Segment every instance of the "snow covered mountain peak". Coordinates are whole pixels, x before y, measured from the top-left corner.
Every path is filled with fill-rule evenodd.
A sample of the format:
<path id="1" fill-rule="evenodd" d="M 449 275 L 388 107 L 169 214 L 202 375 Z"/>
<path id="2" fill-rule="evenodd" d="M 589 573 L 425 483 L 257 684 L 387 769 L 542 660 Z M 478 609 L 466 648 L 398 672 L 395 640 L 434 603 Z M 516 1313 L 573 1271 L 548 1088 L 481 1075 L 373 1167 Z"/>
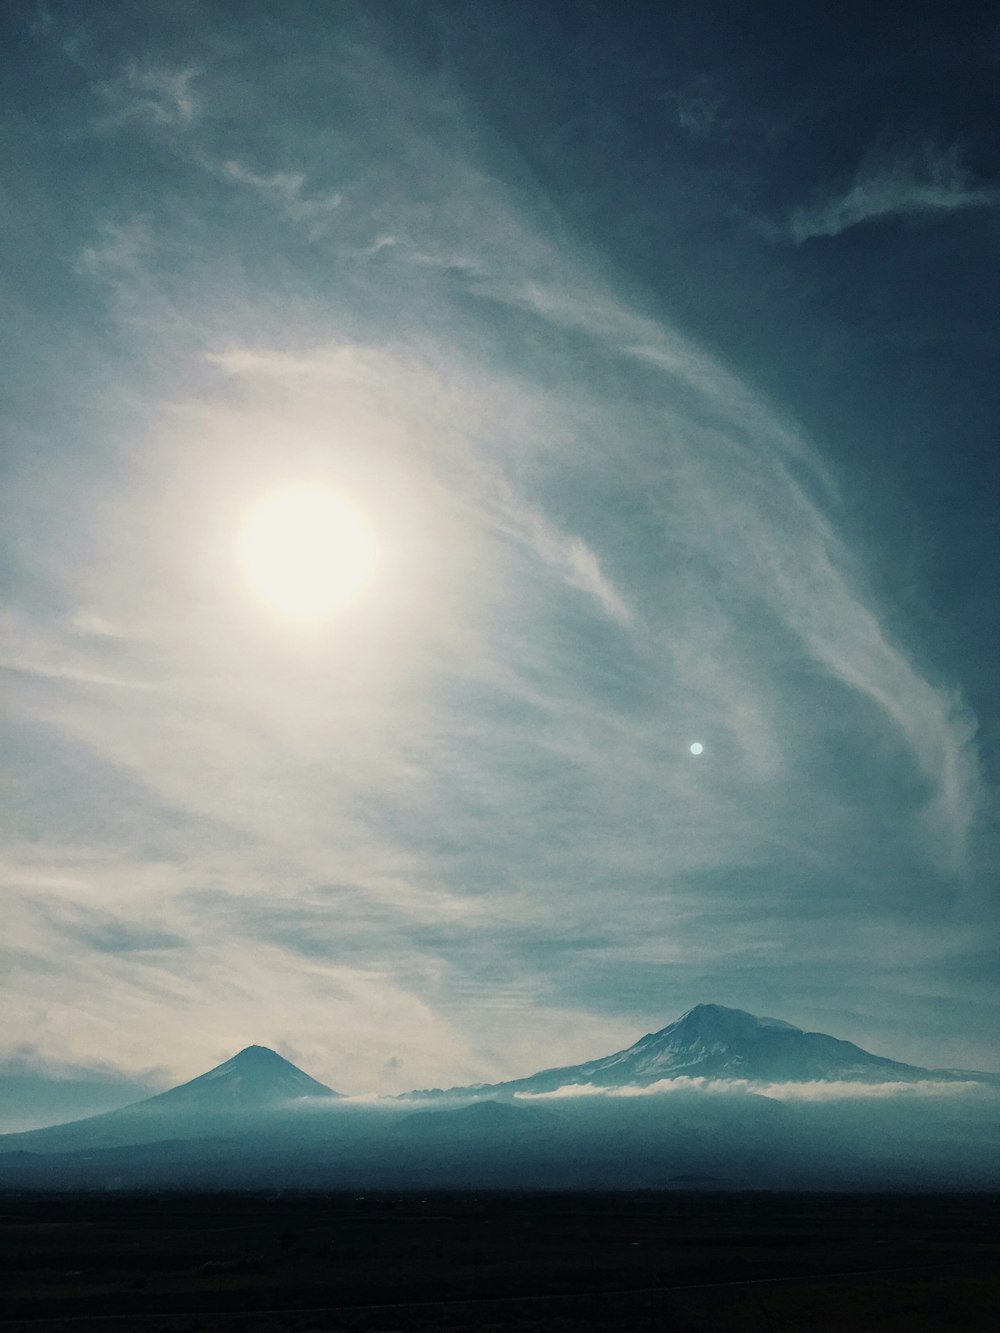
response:
<path id="1" fill-rule="evenodd" d="M 777 1018 L 756 1016 L 746 1011 L 711 1003 L 697 1005 L 685 1013 L 677 1021 L 653 1036 L 661 1036 L 668 1031 L 706 1038 L 733 1040 L 745 1039 L 760 1028 L 780 1029 L 792 1032 L 802 1032 L 798 1027 Z"/>
<path id="2" fill-rule="evenodd" d="M 876 1056 L 849 1042 L 820 1033 L 807 1032 L 786 1021 L 712 1003 L 699 1004 L 661 1030 L 649 1033 L 631 1046 L 608 1056 L 573 1066 L 546 1069 L 528 1077 L 466 1090 L 478 1095 L 552 1091 L 571 1084 L 603 1087 L 646 1086 L 674 1078 L 740 1080 L 761 1084 L 786 1082 L 911 1080 L 928 1076 L 928 1071 Z"/>

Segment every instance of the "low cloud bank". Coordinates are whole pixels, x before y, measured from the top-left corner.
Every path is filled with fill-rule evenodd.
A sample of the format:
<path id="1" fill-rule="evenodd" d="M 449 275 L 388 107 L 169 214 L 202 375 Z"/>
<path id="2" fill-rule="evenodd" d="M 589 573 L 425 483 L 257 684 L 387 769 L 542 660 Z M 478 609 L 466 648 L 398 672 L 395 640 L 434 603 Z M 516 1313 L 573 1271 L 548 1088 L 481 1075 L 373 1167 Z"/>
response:
<path id="1" fill-rule="evenodd" d="M 608 1088 L 590 1084 L 570 1084 L 548 1092 L 516 1091 L 514 1095 L 519 1100 L 549 1100 L 588 1097 L 636 1097 L 692 1091 L 726 1095 L 756 1095 L 783 1101 L 822 1101 L 889 1098 L 894 1097 L 948 1097 L 968 1095 L 986 1090 L 985 1085 L 974 1080 L 959 1080 L 947 1082 L 928 1080 L 870 1083 L 858 1081 L 822 1081 L 769 1083 L 740 1079 L 713 1079 L 702 1076 L 693 1077 L 681 1076 L 645 1085 L 629 1085 Z"/>

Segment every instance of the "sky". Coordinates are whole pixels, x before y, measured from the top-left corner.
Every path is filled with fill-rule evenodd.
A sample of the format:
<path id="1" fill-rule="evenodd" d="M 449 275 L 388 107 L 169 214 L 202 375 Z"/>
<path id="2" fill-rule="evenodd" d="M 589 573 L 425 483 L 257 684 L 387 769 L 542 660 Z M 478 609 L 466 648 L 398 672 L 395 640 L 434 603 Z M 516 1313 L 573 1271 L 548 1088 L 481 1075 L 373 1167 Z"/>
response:
<path id="1" fill-rule="evenodd" d="M 1000 22 L 992 5 L 881 6 L 506 0 L 27 3 L 5 6 L 0 217 L 4 238 L 0 483 L 0 856 L 4 1014 L 0 1066 L 10 1078 L 160 1087 L 194 1076 L 252 1042 L 273 1047 L 337 1090 L 355 1094 L 502 1079 L 610 1053 L 705 1001 L 772 1015 L 919 1065 L 1000 1070 L 996 787 L 1000 714 L 997 526 L 1000 296 Z M 259 597 L 235 554 L 253 507 L 292 486 L 334 491 L 365 517 L 379 549 L 375 575 L 355 600 L 325 617 L 299 621 Z"/>

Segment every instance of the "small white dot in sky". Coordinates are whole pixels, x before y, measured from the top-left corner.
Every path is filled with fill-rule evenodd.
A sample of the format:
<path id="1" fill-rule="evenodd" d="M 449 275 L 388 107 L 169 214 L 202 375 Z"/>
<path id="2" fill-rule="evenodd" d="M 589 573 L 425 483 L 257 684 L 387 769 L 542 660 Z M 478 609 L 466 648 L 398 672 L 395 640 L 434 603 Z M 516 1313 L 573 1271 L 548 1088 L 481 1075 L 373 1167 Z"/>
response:
<path id="1" fill-rule="evenodd" d="M 700 755 L 703 751 L 703 745 L 699 742 L 693 742 L 690 746 L 690 753 L 693 755 Z"/>

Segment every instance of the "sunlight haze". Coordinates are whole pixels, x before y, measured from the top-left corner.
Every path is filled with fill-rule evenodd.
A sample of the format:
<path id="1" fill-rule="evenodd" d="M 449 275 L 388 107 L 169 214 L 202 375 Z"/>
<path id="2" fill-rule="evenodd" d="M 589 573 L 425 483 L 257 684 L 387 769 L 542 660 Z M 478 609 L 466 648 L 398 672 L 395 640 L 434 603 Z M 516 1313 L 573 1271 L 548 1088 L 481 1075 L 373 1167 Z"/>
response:
<path id="1" fill-rule="evenodd" d="M 239 562 L 252 587 L 273 610 L 292 618 L 308 620 L 321 619 L 345 607 L 362 595 L 375 573 L 378 558 L 376 538 L 367 519 L 353 504 L 331 491 L 315 487 L 296 487 L 277 492 L 262 499 L 246 518 L 239 535 L 238 548 Z"/>

